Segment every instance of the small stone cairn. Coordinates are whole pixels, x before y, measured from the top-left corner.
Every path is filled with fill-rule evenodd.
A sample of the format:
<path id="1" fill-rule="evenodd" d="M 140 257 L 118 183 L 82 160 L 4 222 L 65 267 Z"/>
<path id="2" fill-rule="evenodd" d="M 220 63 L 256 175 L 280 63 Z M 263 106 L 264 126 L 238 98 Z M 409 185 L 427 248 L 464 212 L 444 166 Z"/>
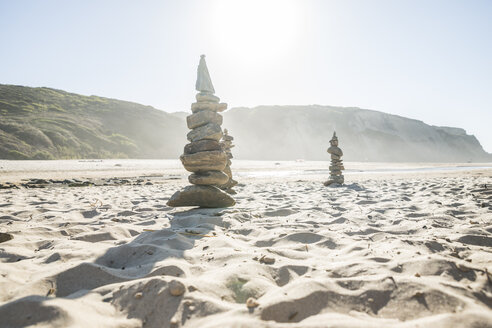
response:
<path id="1" fill-rule="evenodd" d="M 221 145 L 222 149 L 225 151 L 227 158 L 227 162 L 226 167 L 224 171 L 228 176 L 228 180 L 226 184 L 218 186 L 223 190 L 230 194 L 235 194 L 236 192 L 232 188 L 239 183 L 232 178 L 232 172 L 230 167 L 232 163 L 231 160 L 233 157 L 231 150 L 234 146 L 231 142 L 235 139 L 228 134 L 228 130 L 224 128 L 224 134 L 222 138 Z"/>
<path id="2" fill-rule="evenodd" d="M 214 95 L 215 91 L 213 87 L 205 60 L 205 55 L 202 54 L 198 68 L 196 90 L 200 92 L 196 96 L 197 102 L 191 105 L 192 115 L 187 117 L 187 127 L 192 130 L 186 135 L 189 142 L 184 148 L 184 154 L 179 157 L 186 171 L 192 172 L 188 179 L 192 185 L 188 186 L 172 195 L 166 205 L 173 207 L 194 206 L 216 208 L 228 207 L 235 205 L 235 200 L 229 195 L 217 187 L 226 184 L 229 180 L 229 176 L 224 172 L 228 162 L 228 158 L 220 143 L 223 134 L 221 126 L 223 119 L 219 113 L 227 109 L 227 104 L 219 103 L 220 99 Z"/>
<path id="3" fill-rule="evenodd" d="M 338 139 L 335 131 L 332 138 L 330 141 L 330 146 L 327 151 L 331 156 L 331 163 L 329 167 L 330 172 L 330 176 L 328 181 L 324 182 L 324 185 L 327 186 L 335 183 L 340 184 L 344 184 L 344 177 L 341 172 L 344 168 L 341 158 L 343 154 L 342 150 L 338 146 Z"/>

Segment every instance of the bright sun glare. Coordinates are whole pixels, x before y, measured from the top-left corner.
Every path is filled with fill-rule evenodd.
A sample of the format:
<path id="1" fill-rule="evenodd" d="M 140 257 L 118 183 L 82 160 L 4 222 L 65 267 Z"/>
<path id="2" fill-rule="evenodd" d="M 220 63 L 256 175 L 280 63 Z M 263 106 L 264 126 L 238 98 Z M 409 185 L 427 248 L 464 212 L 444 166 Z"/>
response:
<path id="1" fill-rule="evenodd" d="M 295 0 L 223 0 L 216 3 L 214 10 L 214 23 L 213 32 L 218 43 L 217 47 L 228 53 L 231 57 L 246 63 L 255 64 L 261 61 L 266 62 L 277 59 L 284 52 L 294 50 L 302 33 L 303 22 L 304 16 L 302 12 L 302 2 Z"/>

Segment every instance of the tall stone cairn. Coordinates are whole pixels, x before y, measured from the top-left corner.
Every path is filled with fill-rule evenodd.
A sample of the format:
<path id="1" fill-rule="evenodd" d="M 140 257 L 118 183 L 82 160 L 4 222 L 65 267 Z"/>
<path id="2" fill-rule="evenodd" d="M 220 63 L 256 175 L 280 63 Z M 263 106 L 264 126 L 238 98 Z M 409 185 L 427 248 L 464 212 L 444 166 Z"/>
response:
<path id="1" fill-rule="evenodd" d="M 338 139 L 335 131 L 332 138 L 330 141 L 330 146 L 327 151 L 331 156 L 331 165 L 329 166 L 330 174 L 329 180 L 328 180 L 323 184 L 326 186 L 333 184 L 333 183 L 342 184 L 344 183 L 344 177 L 341 172 L 344 168 L 341 158 L 343 154 L 342 150 L 338 146 Z"/>
<path id="2" fill-rule="evenodd" d="M 215 91 L 213 87 L 205 60 L 205 55 L 202 55 L 198 66 L 196 88 L 199 92 L 196 96 L 197 102 L 193 103 L 191 107 L 192 114 L 187 117 L 187 127 L 192 130 L 186 135 L 189 142 L 184 148 L 184 154 L 179 157 L 186 171 L 192 172 L 188 179 L 192 185 L 188 186 L 172 195 L 166 205 L 173 207 L 194 206 L 216 208 L 228 207 L 235 205 L 235 200 L 229 195 L 217 187 L 226 184 L 229 180 L 229 176 L 223 171 L 227 168 L 228 158 L 226 153 L 221 146 L 220 141 L 223 136 L 221 125 L 224 118 L 219 113 L 227 109 L 227 104 L 219 103 L 220 99 L 214 95 Z"/>
<path id="3" fill-rule="evenodd" d="M 228 130 L 224 128 L 224 134 L 222 138 L 221 145 L 222 149 L 226 152 L 227 160 L 226 168 L 224 169 L 224 173 L 226 173 L 229 179 L 228 178 L 228 182 L 218 187 L 230 194 L 235 194 L 236 192 L 232 188 L 239 183 L 232 178 L 232 172 L 230 167 L 232 163 L 231 160 L 233 157 L 231 150 L 234 146 L 231 142 L 235 139 L 228 134 Z"/>

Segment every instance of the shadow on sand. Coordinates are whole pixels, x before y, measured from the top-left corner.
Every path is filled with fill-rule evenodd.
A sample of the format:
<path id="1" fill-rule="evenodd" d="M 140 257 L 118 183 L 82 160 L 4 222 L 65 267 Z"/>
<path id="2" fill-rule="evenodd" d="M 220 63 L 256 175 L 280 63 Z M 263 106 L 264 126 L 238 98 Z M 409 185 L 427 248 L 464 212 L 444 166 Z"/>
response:
<path id="1" fill-rule="evenodd" d="M 169 292 L 169 282 L 174 279 L 187 276 L 192 263 L 187 258 L 186 251 L 192 249 L 198 240 L 214 236 L 215 226 L 225 227 L 229 225 L 222 220 L 223 209 L 207 209 L 195 208 L 168 213 L 171 217 L 169 227 L 159 230 L 144 231 L 129 242 L 110 248 L 93 262 L 84 262 L 57 274 L 49 279 L 53 287 L 47 296 L 31 295 L 0 306 L 0 317 L 7 319 L 0 324 L 9 327 L 25 326 L 53 320 L 62 314 L 44 301 L 53 300 L 53 296 L 69 299 L 80 298 L 95 290 L 104 297 L 103 301 L 110 303 L 118 309 L 128 309 L 137 292 L 144 291 L 150 303 L 141 302 L 142 309 L 134 308 L 128 311 L 128 318 L 138 318 L 144 322 L 149 309 L 160 308 L 166 310 L 156 317 L 161 321 L 159 326 L 166 326 L 179 307 L 182 297 L 172 297 Z M 20 316 L 13 313 L 31 313 L 33 308 L 37 314 Z M 119 288 L 108 286 L 120 282 Z M 157 322 L 147 326 L 154 326 Z"/>

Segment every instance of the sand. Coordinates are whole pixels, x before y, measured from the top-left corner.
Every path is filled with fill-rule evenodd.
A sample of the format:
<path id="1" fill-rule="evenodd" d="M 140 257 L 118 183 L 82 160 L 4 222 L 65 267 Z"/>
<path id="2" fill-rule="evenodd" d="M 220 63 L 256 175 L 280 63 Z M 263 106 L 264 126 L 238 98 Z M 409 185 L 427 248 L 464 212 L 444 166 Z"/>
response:
<path id="1" fill-rule="evenodd" d="M 150 163 L 126 161 L 83 162 L 65 161 L 31 163 L 0 161 L 1 182 L 11 181 L 20 184 L 34 178 L 91 180 L 90 186 L 73 187 L 60 183 L 52 183 L 36 188 L 3 189 L 0 193 L 0 239 L 14 237 L 0 243 L 0 327 L 402 327 L 492 327 L 492 169 L 489 165 L 369 164 L 347 163 L 346 185 L 337 187 L 323 187 L 322 182 L 328 177 L 327 162 L 234 162 L 232 167 L 240 184 L 236 188 L 237 206 L 226 209 L 168 208 L 165 201 L 178 189 L 187 184 L 185 173 L 175 161 Z M 126 178 L 124 182 L 106 179 L 117 176 Z"/>

